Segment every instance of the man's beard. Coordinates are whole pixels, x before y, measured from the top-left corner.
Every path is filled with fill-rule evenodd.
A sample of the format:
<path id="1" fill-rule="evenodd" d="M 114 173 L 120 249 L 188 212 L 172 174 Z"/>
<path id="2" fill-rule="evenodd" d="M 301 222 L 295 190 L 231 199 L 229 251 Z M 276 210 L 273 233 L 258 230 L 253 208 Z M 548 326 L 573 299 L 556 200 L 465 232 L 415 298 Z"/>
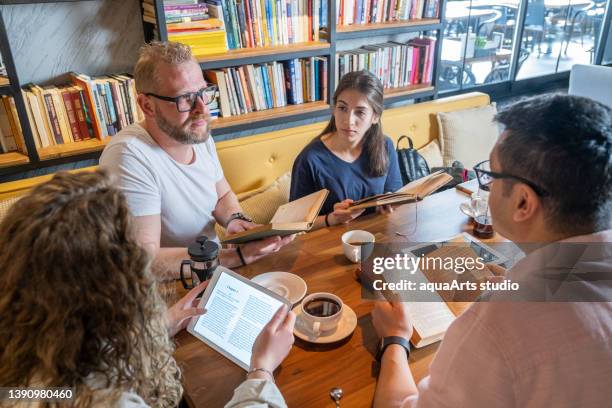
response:
<path id="1" fill-rule="evenodd" d="M 188 145 L 189 144 L 195 144 L 204 142 L 208 139 L 209 133 L 210 119 L 204 115 L 200 115 L 188 118 L 182 125 L 176 125 L 167 120 L 163 115 L 160 110 L 156 109 L 155 121 L 158 127 L 170 137 L 180 143 Z M 196 131 L 191 130 L 190 126 L 192 122 L 201 119 L 206 120 L 206 128 L 201 128 Z"/>

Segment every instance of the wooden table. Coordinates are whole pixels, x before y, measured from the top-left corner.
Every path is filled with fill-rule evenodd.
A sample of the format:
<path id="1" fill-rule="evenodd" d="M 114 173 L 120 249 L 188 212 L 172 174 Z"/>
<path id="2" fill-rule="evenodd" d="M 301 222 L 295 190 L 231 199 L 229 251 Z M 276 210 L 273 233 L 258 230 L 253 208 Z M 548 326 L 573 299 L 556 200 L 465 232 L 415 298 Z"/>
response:
<path id="1" fill-rule="evenodd" d="M 355 266 L 344 257 L 340 237 L 344 232 L 354 229 L 364 229 L 375 234 L 377 242 L 420 242 L 437 241 L 471 229 L 467 217 L 460 212 L 459 204 L 470 199 L 464 194 L 452 189 L 427 197 L 424 201 L 398 207 L 393 214 L 365 216 L 347 225 L 321 229 L 302 235 L 278 253 L 238 270 L 249 278 L 267 271 L 289 271 L 302 277 L 308 285 L 308 293 L 326 291 L 334 293 L 355 311 L 358 317 L 358 326 L 350 338 L 332 347 L 313 346 L 298 339 L 289 355 L 276 373 L 276 381 L 289 407 L 313 407 L 322 408 L 335 406 L 329 396 L 330 388 L 338 386 L 345 392 L 340 405 L 348 407 L 370 407 L 376 385 L 376 366 L 374 356 L 377 340 L 370 316 L 372 302 L 361 301 L 361 287 L 354 277 Z M 245 378 L 246 372 L 183 330 L 177 337 L 178 344 L 175 356 L 182 369 L 185 396 L 190 406 L 211 408 L 223 406 L 233 396 L 233 391 Z M 414 351 L 410 358 L 411 370 L 417 381 L 426 376 L 438 343 Z M 416 230 L 409 239 L 395 235 L 395 231 L 410 234 L 415 228 L 415 209 L 418 215 Z M 475 180 L 467 184 L 472 190 L 476 189 Z"/>

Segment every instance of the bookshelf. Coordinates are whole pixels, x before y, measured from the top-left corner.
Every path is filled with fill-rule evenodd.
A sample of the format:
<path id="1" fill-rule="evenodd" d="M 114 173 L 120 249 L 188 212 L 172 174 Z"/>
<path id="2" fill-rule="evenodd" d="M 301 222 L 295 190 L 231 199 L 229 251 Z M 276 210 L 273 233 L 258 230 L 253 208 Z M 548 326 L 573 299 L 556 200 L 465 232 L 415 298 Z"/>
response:
<path id="1" fill-rule="evenodd" d="M 321 100 L 234 115 L 227 117 L 220 117 L 212 122 L 213 135 L 221 136 L 244 130 L 255 133 L 258 129 L 298 121 L 313 119 L 325 120 L 331 113 L 331 101 L 336 84 L 335 76 L 337 61 L 337 53 L 342 51 L 342 43 L 379 36 L 392 36 L 412 33 L 435 32 L 436 41 L 432 83 L 413 85 L 401 88 L 385 89 L 385 106 L 400 102 L 433 98 L 437 95 L 436 72 L 440 56 L 442 24 L 440 17 L 343 26 L 336 26 L 336 0 L 327 0 L 327 27 L 321 27 L 318 41 L 305 42 L 282 45 L 231 50 L 222 53 L 197 57 L 202 70 L 215 70 L 240 66 L 284 61 L 303 58 L 322 57 L 327 59 L 327 98 Z M 0 83 L 0 95 L 13 96 L 21 125 L 27 154 L 15 152 L 0 154 L 0 183 L 3 176 L 60 164 L 98 158 L 110 137 L 49 146 L 37 149 L 26 109 L 26 103 L 21 91 L 25 84 L 21 82 L 15 65 L 4 18 L 0 11 L 0 51 L 3 56 L 8 76 L 8 83 Z M 142 21 L 145 41 L 149 41 L 155 36 L 163 41 L 168 39 L 162 0 L 154 0 L 156 25 Z M 36 1 L 18 0 L 0 0 L 0 5 L 46 3 L 84 2 L 97 0 L 40 0 Z M 440 0 L 439 15 L 444 14 L 445 0 Z"/>
<path id="2" fill-rule="evenodd" d="M 436 31 L 435 59 L 431 84 L 420 84 L 399 88 L 385 89 L 385 105 L 408 100 L 432 98 L 436 95 L 436 70 L 440 53 L 442 25 L 441 18 L 427 18 L 366 24 L 336 25 L 336 2 L 341 0 L 328 0 L 327 17 L 328 27 L 321 27 L 320 41 L 270 47 L 231 49 L 225 53 L 198 58 L 201 68 L 205 70 L 233 67 L 249 64 L 259 64 L 274 61 L 284 61 L 297 58 L 324 57 L 328 58 L 327 100 L 288 106 L 227 117 L 220 117 L 212 123 L 213 135 L 221 135 L 243 130 L 260 128 L 290 121 L 298 121 L 317 116 L 322 117 L 330 114 L 333 91 L 336 87 L 336 58 L 338 47 L 343 41 L 371 37 Z M 168 40 L 168 32 L 166 27 L 163 0 L 154 0 L 155 24 L 143 22 L 146 42 L 156 38 L 163 41 Z M 445 0 L 440 0 L 438 16 L 442 16 Z"/>
<path id="3" fill-rule="evenodd" d="M 46 148 L 37 149 L 35 144 L 31 126 L 26 111 L 25 101 L 21 92 L 22 84 L 14 62 L 13 55 L 3 15 L 0 12 L 0 50 L 5 64 L 8 77 L 6 81 L 0 83 L 0 95 L 7 95 L 14 98 L 16 108 L 23 135 L 24 143 L 27 153 L 13 152 L 0 154 L 0 182 L 4 175 L 36 169 L 42 167 L 98 157 L 106 142 L 98 140 L 90 140 L 71 144 L 51 146 Z M 41 3 L 58 3 L 92 1 L 98 0 L 0 0 L 0 5 L 21 5 Z"/>

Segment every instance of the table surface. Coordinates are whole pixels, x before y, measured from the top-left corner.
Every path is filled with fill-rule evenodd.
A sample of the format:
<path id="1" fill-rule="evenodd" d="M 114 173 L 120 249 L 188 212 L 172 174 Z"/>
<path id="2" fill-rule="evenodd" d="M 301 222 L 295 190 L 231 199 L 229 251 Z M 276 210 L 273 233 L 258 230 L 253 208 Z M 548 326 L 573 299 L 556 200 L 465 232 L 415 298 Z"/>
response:
<path id="1" fill-rule="evenodd" d="M 248 278 L 269 271 L 287 271 L 301 276 L 308 284 L 308 293 L 323 291 L 335 293 L 356 312 L 358 319 L 357 327 L 352 335 L 339 344 L 324 346 L 307 343 L 297 339 L 289 355 L 276 373 L 276 381 L 289 407 L 313 407 L 322 408 L 335 406 L 329 396 L 330 389 L 337 386 L 343 389 L 342 407 L 370 407 L 376 384 L 376 366 L 374 359 L 377 340 L 371 321 L 372 302 L 362 301 L 360 284 L 353 278 L 357 266 L 344 258 L 340 236 L 348 230 L 361 229 L 373 232 L 378 243 L 439 241 L 462 232 L 472 232 L 467 217 L 458 210 L 460 203 L 468 201 L 468 196 L 452 188 L 431 196 L 420 202 L 400 206 L 391 215 L 371 215 L 362 217 L 347 225 L 321 229 L 297 237 L 295 241 L 277 253 L 238 270 Z M 245 379 L 245 371 L 183 330 L 178 336 L 175 356 L 182 370 L 185 397 L 191 407 L 221 407 L 232 398 L 233 390 Z M 417 382 L 426 375 L 439 343 L 413 351 L 410 357 L 410 368 Z M 477 187 L 474 180 L 466 186 L 474 191 Z M 410 238 L 398 236 L 394 232 L 409 234 Z"/>

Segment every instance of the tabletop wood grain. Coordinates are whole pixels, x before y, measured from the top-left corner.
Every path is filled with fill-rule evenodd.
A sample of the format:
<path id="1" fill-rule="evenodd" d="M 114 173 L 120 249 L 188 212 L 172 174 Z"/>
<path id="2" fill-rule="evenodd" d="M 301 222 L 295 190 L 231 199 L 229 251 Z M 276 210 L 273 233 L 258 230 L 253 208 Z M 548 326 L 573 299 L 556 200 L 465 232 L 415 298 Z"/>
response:
<path id="1" fill-rule="evenodd" d="M 332 387 L 341 387 L 345 392 L 340 405 L 348 407 L 370 407 L 375 388 L 377 369 L 374 358 L 377 340 L 370 316 L 372 301 L 362 301 L 360 284 L 355 280 L 354 273 L 357 266 L 344 258 L 340 236 L 348 230 L 361 229 L 373 232 L 378 243 L 397 242 L 419 242 L 438 241 L 462 232 L 471 232 L 472 226 L 468 224 L 468 218 L 459 211 L 459 204 L 470 199 L 463 193 L 451 189 L 431 196 L 420 202 L 400 206 L 392 214 L 365 216 L 346 225 L 321 229 L 297 237 L 295 241 L 274 254 L 237 270 L 248 277 L 271 271 L 287 271 L 301 276 L 308 284 L 308 293 L 323 291 L 335 293 L 357 313 L 358 326 L 352 335 L 339 344 L 324 346 L 310 344 L 297 339 L 293 349 L 276 373 L 276 381 L 289 407 L 335 407 L 328 394 Z M 245 379 L 245 371 L 183 330 L 178 336 L 175 356 L 182 369 L 185 397 L 191 407 L 221 407 L 232 398 L 233 390 Z M 410 357 L 410 368 L 417 381 L 425 377 L 439 344 L 434 344 L 414 351 Z M 395 232 L 407 234 L 409 238 L 398 236 Z M 474 190 L 477 186 L 472 182 L 468 186 Z"/>

